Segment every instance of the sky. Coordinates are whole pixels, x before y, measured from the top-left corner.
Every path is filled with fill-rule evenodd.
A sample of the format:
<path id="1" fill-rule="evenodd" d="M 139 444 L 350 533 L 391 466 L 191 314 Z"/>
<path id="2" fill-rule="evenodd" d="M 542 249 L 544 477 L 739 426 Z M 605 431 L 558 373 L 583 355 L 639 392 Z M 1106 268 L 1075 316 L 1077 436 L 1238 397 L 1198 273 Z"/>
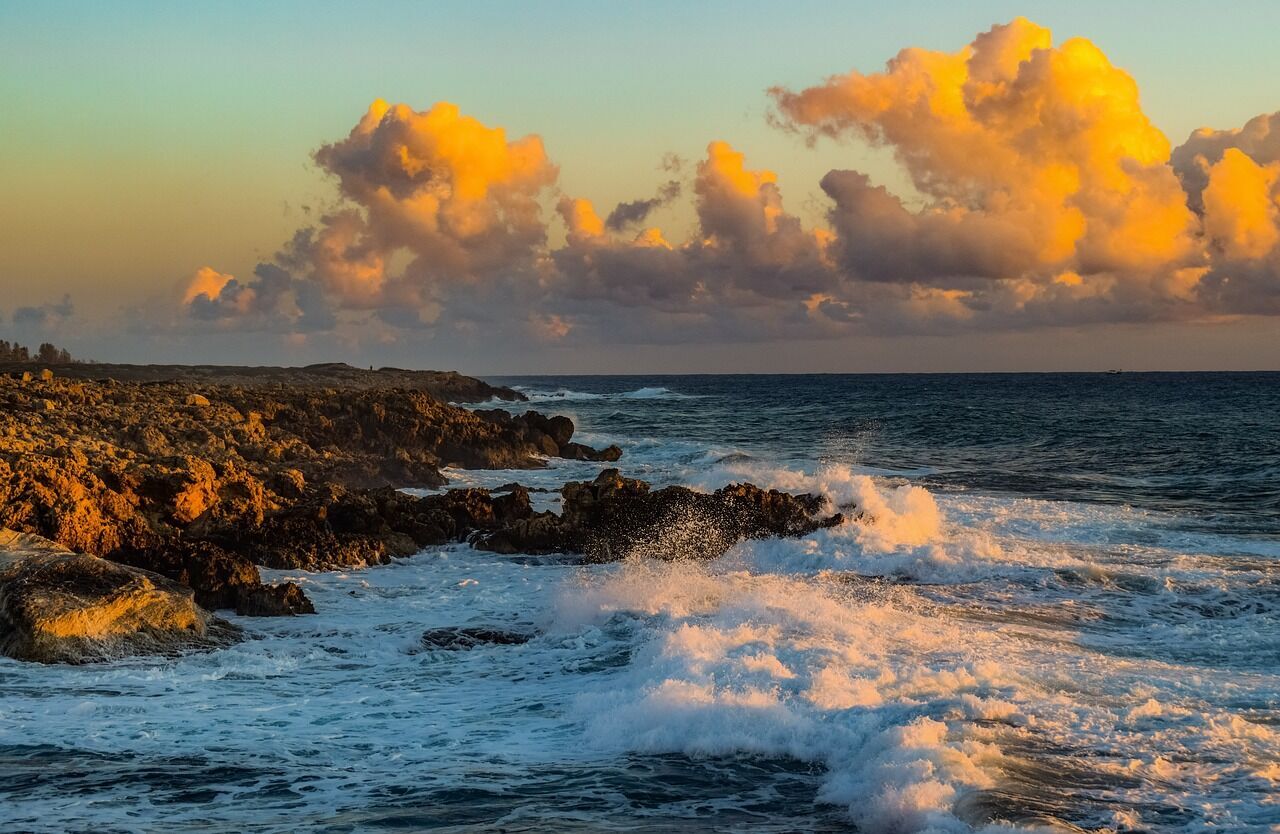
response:
<path id="1" fill-rule="evenodd" d="M 881 3 L 85 3 L 0 4 L 0 337 L 56 342 L 98 360 L 296 364 L 329 360 L 500 373 L 775 372 L 1280 368 L 1280 115 L 1279 4 L 918 2 Z"/>

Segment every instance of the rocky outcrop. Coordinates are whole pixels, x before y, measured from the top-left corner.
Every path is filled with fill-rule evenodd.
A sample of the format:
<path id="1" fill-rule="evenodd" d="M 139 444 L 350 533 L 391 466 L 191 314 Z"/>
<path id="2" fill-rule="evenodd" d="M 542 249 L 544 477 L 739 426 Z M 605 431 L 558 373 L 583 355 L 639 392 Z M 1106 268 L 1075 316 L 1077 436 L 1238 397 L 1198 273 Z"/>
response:
<path id="1" fill-rule="evenodd" d="M 820 515 L 826 502 L 819 496 L 764 490 L 750 484 L 734 484 L 711 493 L 700 493 L 678 485 L 652 491 L 646 482 L 622 477 L 618 470 L 606 469 L 593 482 L 570 482 L 563 487 L 563 512 L 532 514 L 474 540 L 475 547 L 502 553 L 581 553 L 588 562 L 606 562 L 632 557 L 647 557 L 668 560 L 717 558 L 742 539 L 799 536 L 843 522 L 844 514 Z"/>
<path id="2" fill-rule="evenodd" d="M 388 488 L 351 490 L 331 485 L 311 492 L 302 500 L 277 513 L 258 526 L 229 526 L 210 535 L 257 563 L 280 569 L 324 570 L 385 564 L 393 557 L 410 555 L 425 547 L 463 541 L 474 532 L 497 530 L 533 515 L 527 491 L 520 487 L 498 496 L 482 489 L 456 489 L 420 498 Z"/>
<path id="3" fill-rule="evenodd" d="M 515 495 L 488 504 L 451 496 L 421 505 L 386 486 L 442 486 L 441 468 L 532 468 L 563 449 L 577 456 L 572 420 L 529 413 L 520 418 L 492 419 L 446 403 L 419 388 L 375 388 L 361 383 L 334 390 L 309 382 L 282 385 L 274 375 L 256 376 L 261 369 L 239 369 L 254 385 L 199 384 L 196 391 L 189 379 L 224 379 L 228 377 L 189 368 L 187 381 L 125 382 L 0 376 L 0 525 L 48 537 L 72 549 L 155 572 L 192 588 L 200 605 L 265 613 L 305 611 L 296 593 L 263 588 L 255 565 L 312 569 L 373 564 L 495 525 L 486 514 L 509 520 L 520 508 Z M 478 381 L 448 374 L 432 377 L 434 390 L 494 395 L 494 389 Z M 302 368 L 302 377 L 322 379 L 365 371 Z M 418 379 L 415 372 L 369 372 L 388 379 Z"/>
<path id="4" fill-rule="evenodd" d="M 236 610 L 238 614 L 245 616 L 280 616 L 316 613 L 314 606 L 298 585 L 292 582 L 287 582 L 272 586 L 258 585 L 237 596 Z"/>
<path id="5" fill-rule="evenodd" d="M 0 653 L 23 660 L 79 663 L 140 654 L 171 654 L 226 645 L 235 639 L 235 630 L 198 606 L 190 589 L 150 572 L 69 550 L 41 537 L 0 529 Z"/>
<path id="6" fill-rule="evenodd" d="M 91 362 L 57 365 L 57 376 L 68 379 L 94 381 L 111 380 L 142 383 L 175 382 L 189 387 L 206 385 L 249 387 L 277 385 L 345 390 L 379 388 L 399 388 L 422 391 L 443 402 L 474 403 L 497 401 L 519 402 L 528 399 L 522 394 L 509 388 L 491 385 L 480 380 L 454 372 L 408 370 L 393 368 L 367 369 L 354 367 L 344 363 L 325 363 L 299 367 L 188 365 L 134 365 Z M 0 373 L 18 377 L 53 373 L 35 360 L 21 361 L 0 361 Z"/>
<path id="7" fill-rule="evenodd" d="M 531 444 L 546 456 L 577 460 L 613 462 L 621 458 L 622 450 L 614 444 L 600 451 L 571 441 L 574 430 L 573 422 L 564 416 L 547 417 L 537 412 L 529 411 L 522 415 L 515 415 L 503 409 L 475 410 L 476 415 L 501 427 L 516 437 Z"/>

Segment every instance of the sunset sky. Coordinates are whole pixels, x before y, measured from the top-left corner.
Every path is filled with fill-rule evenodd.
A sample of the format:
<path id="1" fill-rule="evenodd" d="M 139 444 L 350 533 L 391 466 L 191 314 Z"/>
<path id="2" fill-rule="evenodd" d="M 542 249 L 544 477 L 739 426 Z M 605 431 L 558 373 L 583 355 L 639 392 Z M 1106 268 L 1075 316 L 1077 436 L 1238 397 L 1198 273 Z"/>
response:
<path id="1" fill-rule="evenodd" d="M 0 24 L 0 337 L 55 342 L 100 360 L 290 364 L 337 360 L 495 373 L 549 372 L 894 371 L 1280 368 L 1280 4 L 914 2 L 880 3 L 468 3 L 2 3 Z"/>

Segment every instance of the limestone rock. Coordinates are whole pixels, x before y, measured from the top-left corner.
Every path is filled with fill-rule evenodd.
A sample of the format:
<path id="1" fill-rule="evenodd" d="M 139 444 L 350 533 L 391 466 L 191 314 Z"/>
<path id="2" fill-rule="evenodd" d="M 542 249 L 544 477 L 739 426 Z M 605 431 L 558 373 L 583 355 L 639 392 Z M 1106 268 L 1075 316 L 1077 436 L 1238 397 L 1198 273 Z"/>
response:
<path id="1" fill-rule="evenodd" d="M 235 639 L 235 630 L 196 605 L 191 590 L 155 574 L 66 549 L 43 538 L 0 529 L 0 652 L 18 659 L 45 662 L 83 663 L 141 654 L 171 654 L 226 645 Z"/>

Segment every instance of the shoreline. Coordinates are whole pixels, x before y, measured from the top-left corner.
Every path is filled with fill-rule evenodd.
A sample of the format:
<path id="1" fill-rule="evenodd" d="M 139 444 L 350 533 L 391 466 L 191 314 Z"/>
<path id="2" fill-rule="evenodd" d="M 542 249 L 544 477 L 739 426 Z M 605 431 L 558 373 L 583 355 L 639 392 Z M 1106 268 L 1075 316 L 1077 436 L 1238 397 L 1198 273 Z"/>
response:
<path id="1" fill-rule="evenodd" d="M 714 558 L 741 539 L 801 534 L 844 520 L 839 512 L 823 516 L 822 499 L 738 485 L 705 495 L 678 486 L 651 491 L 648 484 L 607 468 L 592 482 L 566 482 L 562 512 L 534 512 L 527 489 L 515 483 L 496 490 L 456 488 L 418 498 L 400 489 L 446 487 L 443 468 L 533 470 L 550 457 L 609 463 L 622 457 L 620 448 L 595 449 L 572 441 L 576 426 L 565 416 L 458 407 L 444 400 L 490 403 L 524 401 L 520 393 L 450 372 L 364 371 L 343 365 L 256 369 L 221 366 L 110 366 L 85 364 L 0 375 L 0 527 L 64 548 L 55 560 L 40 546 L 9 552 L 16 569 L 0 573 L 0 632 L 41 634 L 93 643 L 94 634 L 112 635 L 114 651 L 129 653 L 128 634 L 175 629 L 173 622 L 145 614 L 161 587 L 165 611 L 187 606 L 259 616 L 313 614 L 315 607 L 296 583 L 264 584 L 257 568 L 325 570 L 370 566 L 455 541 L 502 553 L 572 553 L 589 562 L 614 561 L 634 552 L 665 558 Z M 709 533 L 694 547 L 667 543 L 675 517 L 705 517 Z M 48 625 L 42 615 L 55 601 L 84 615 L 80 626 Z M 69 659 L 76 652 L 56 647 L 15 654 L 28 659 Z M 201 636 L 187 615 L 181 627 Z M 98 659 L 91 646 L 82 659 Z"/>

